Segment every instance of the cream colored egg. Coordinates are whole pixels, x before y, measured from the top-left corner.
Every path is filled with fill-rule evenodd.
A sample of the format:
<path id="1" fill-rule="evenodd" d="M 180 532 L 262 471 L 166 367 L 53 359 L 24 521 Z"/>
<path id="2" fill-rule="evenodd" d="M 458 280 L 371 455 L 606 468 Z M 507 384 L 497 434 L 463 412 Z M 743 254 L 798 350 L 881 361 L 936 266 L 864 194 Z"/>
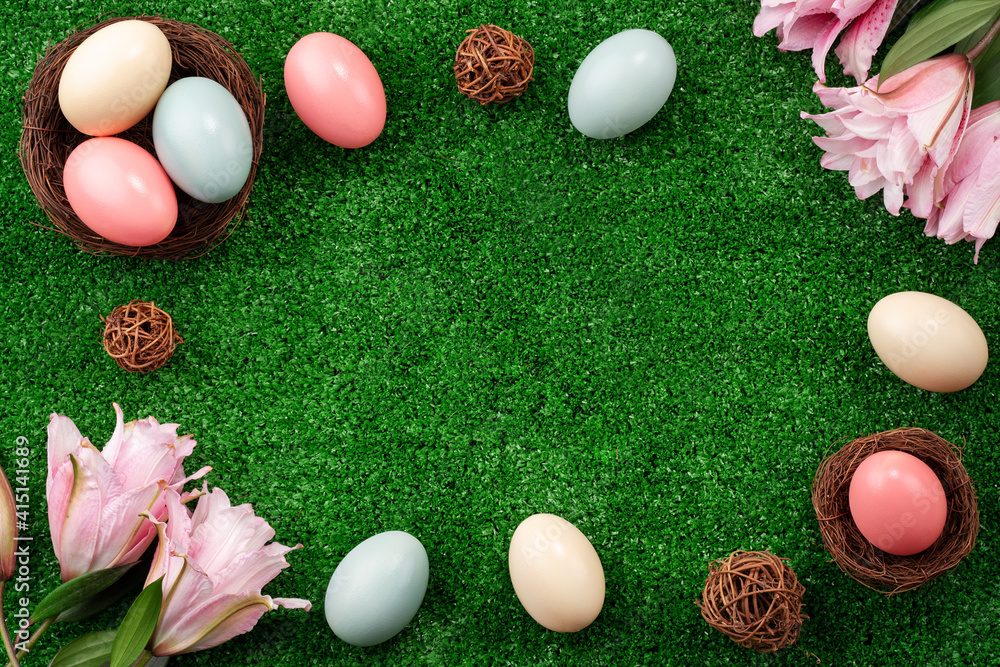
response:
<path id="1" fill-rule="evenodd" d="M 974 383 L 984 371 L 988 360 L 988 345 L 982 330 L 973 318 L 959 306 L 944 298 L 923 292 L 909 291 L 887 295 L 873 307 L 868 318 L 868 333 L 875 352 L 890 370 L 907 383 L 929 391 L 940 392 L 952 392 L 966 388 Z"/>
<path id="2" fill-rule="evenodd" d="M 163 32 L 153 24 L 139 20 L 125 20 L 102 28 L 86 39 L 75 49 L 67 61 L 59 81 L 58 98 L 61 110 L 70 123 L 82 133 L 94 136 L 111 136 L 132 127 L 152 110 L 167 84 L 171 69 L 172 59 L 170 44 Z"/>
<path id="3" fill-rule="evenodd" d="M 548 629 L 559 632 L 576 632 L 590 625 L 600 613 L 605 597 L 605 576 L 599 556 L 586 536 L 569 521 L 551 514 L 536 514 L 524 520 L 515 531 L 511 539 L 509 553 L 509 567 L 512 584 L 519 600 L 531 617 Z"/>

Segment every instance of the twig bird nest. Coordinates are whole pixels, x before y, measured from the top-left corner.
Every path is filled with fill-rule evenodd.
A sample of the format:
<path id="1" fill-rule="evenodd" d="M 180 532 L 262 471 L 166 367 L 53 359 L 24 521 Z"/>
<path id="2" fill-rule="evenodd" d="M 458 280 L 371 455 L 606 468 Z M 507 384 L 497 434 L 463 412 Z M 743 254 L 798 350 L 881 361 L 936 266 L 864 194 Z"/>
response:
<path id="1" fill-rule="evenodd" d="M 710 563 L 701 601 L 697 603 L 706 622 L 741 645 L 762 652 L 773 652 L 792 645 L 797 641 L 804 620 L 808 618 L 803 611 L 803 597 L 805 589 L 785 560 L 766 551 L 736 551 L 725 557 Z"/>
<path id="2" fill-rule="evenodd" d="M 109 316 L 100 318 L 105 322 L 103 341 L 106 351 L 122 369 L 132 372 L 147 372 L 160 368 L 173 356 L 176 344 L 184 341 L 174 328 L 171 316 L 151 302 L 133 300 L 127 304 L 115 308 Z"/>
<path id="3" fill-rule="evenodd" d="M 855 439 L 821 462 L 812 485 L 812 499 L 824 545 L 838 566 L 851 577 L 869 588 L 892 594 L 915 589 L 957 565 L 973 549 L 980 526 L 975 488 L 960 459 L 960 450 L 936 434 L 921 428 L 901 428 Z M 852 519 L 849 503 L 849 488 L 855 470 L 869 455 L 886 450 L 897 450 L 911 454 L 930 466 L 941 482 L 946 495 L 947 516 L 942 535 L 926 550 L 910 556 L 893 555 L 878 549 L 864 537 Z"/>
<path id="4" fill-rule="evenodd" d="M 165 259 L 189 259 L 203 255 L 225 240 L 242 218 L 255 176 L 263 137 L 265 97 L 260 83 L 241 56 L 220 36 L 193 24 L 151 16 L 111 18 L 74 32 L 61 42 L 49 47 L 37 64 L 23 98 L 22 127 L 19 154 L 23 170 L 36 199 L 47 215 L 53 230 L 65 235 L 86 252 L 102 255 L 121 255 Z M 155 245 L 135 247 L 115 243 L 95 234 L 82 222 L 69 205 L 63 185 L 63 172 L 66 159 L 76 146 L 90 138 L 74 128 L 62 113 L 58 101 L 59 82 L 67 60 L 85 39 L 104 27 L 129 19 L 143 20 L 157 26 L 167 38 L 172 51 L 172 70 L 167 85 L 180 78 L 196 76 L 212 79 L 227 89 L 239 103 L 247 117 L 253 139 L 253 156 L 250 174 L 242 190 L 229 200 L 215 204 L 200 203 L 176 187 L 179 219 L 167 239 Z M 136 125 L 116 136 L 134 142 L 154 155 L 151 112 Z"/>
<path id="5" fill-rule="evenodd" d="M 527 41 L 500 27 L 488 23 L 467 31 L 467 36 L 461 43 L 457 51 L 454 70 L 460 92 L 484 105 L 492 102 L 505 103 L 521 95 L 533 79 L 534 51 Z"/>

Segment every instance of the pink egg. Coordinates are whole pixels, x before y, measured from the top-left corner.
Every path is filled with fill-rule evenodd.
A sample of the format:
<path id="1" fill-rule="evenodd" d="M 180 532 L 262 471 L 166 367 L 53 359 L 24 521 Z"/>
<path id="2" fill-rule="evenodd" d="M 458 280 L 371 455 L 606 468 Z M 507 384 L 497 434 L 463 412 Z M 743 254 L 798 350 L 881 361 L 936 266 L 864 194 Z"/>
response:
<path id="1" fill-rule="evenodd" d="M 386 102 L 384 88 L 375 67 L 363 52 L 349 40 L 334 34 L 320 32 L 304 36 L 289 50 L 284 67 L 284 82 L 289 99 L 295 111 L 308 128 L 326 141 L 344 148 L 358 148 L 368 145 L 378 137 L 384 126 L 386 118 Z"/>
<path id="2" fill-rule="evenodd" d="M 931 468 L 917 457 L 901 451 L 885 450 L 868 456 L 857 468 L 851 481 L 849 492 L 849 502 L 852 518 L 863 536 L 876 547 L 888 553 L 903 556 L 916 554 L 930 547 L 942 533 L 947 515 L 947 502 L 942 484 Z"/>
<path id="3" fill-rule="evenodd" d="M 95 233 L 114 243 L 137 247 L 155 244 L 165 239 L 173 229 L 178 216 L 178 205 L 173 185 L 163 168 L 152 155 L 134 143 L 115 137 L 100 137 L 85 141 L 75 148 L 66 161 L 63 177 L 66 195 L 71 207 L 83 223 Z"/>

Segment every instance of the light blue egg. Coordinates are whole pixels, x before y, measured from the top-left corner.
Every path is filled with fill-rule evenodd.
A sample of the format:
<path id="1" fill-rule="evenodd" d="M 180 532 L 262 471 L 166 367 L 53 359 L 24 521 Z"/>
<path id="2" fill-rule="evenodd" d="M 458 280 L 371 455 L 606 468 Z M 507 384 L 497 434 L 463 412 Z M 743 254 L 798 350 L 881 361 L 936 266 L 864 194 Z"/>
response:
<path id="1" fill-rule="evenodd" d="M 389 531 L 374 535 L 359 544 L 346 555 L 333 573 L 325 595 L 325 616 L 333 632 L 343 641 L 356 646 L 370 646 L 384 642 L 399 633 L 413 618 L 422 602 L 428 586 L 429 566 L 427 554 L 419 540 L 404 531 Z"/>
<path id="2" fill-rule="evenodd" d="M 571 122 L 584 135 L 598 139 L 616 138 L 633 131 L 652 119 L 664 105 L 674 87 L 677 71 L 675 54 L 670 44 L 657 33 L 642 29 L 632 29 L 615 34 L 597 45 L 585 58 L 571 81 L 568 98 L 568 110 Z"/>
<path id="3" fill-rule="evenodd" d="M 236 99 L 220 83 L 199 76 L 180 79 L 166 88 L 155 107 L 152 132 L 157 158 L 173 182 L 182 190 L 197 200 L 209 203 L 224 202 L 239 193 L 249 177 L 253 158 L 252 136 L 246 116 Z"/>

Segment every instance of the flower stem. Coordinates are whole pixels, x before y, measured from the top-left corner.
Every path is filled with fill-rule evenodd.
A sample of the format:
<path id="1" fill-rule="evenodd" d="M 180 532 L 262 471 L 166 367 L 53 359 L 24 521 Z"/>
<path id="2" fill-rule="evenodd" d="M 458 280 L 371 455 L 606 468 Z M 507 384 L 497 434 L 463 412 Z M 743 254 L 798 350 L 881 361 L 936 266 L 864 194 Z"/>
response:
<path id="1" fill-rule="evenodd" d="M 987 32 L 966 54 L 970 61 L 975 61 L 990 44 L 997 35 L 998 31 L 1000 31 L 1000 19 L 998 19 L 990 28 Z"/>
<path id="2" fill-rule="evenodd" d="M 13 662 L 7 664 L 7 667 L 18 667 L 17 659 L 23 658 L 34 646 L 51 624 L 55 621 L 56 617 L 54 616 L 45 619 L 27 641 L 24 648 L 17 653 L 16 657 L 12 658 Z"/>
<path id="3" fill-rule="evenodd" d="M 3 613 L 3 595 L 5 582 L 0 580 L 0 635 L 2 635 L 3 644 L 10 661 L 11 667 L 20 667 L 10 636 Z"/>

